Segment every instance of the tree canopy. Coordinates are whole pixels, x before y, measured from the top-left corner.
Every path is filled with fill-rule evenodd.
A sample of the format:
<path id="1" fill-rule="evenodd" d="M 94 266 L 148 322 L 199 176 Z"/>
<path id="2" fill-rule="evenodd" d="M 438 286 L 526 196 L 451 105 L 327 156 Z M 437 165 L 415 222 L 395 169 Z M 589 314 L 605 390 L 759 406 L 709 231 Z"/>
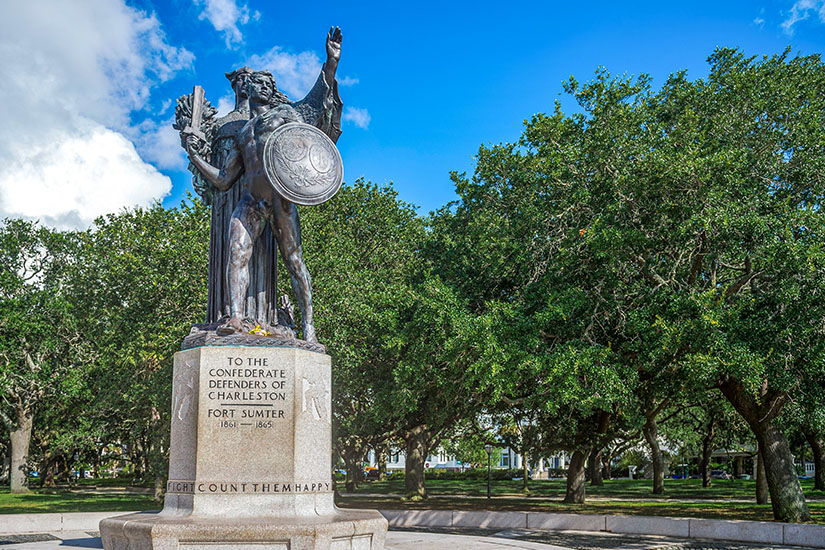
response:
<path id="1" fill-rule="evenodd" d="M 473 175 L 452 173 L 458 199 L 423 218 L 391 188 L 357 180 L 324 205 L 302 209 L 305 259 L 313 275 L 318 331 L 333 360 L 335 448 L 347 466 L 351 490 L 368 449 L 404 446 L 407 457 L 406 497 L 424 499 L 426 454 L 453 433 L 471 433 L 468 455 L 492 435 L 535 460 L 561 450 L 571 454 L 566 502 L 584 501 L 585 464 L 599 465 L 631 442 L 645 440 L 653 463 L 655 492 L 664 491 L 663 442 L 678 440 L 700 453 L 706 485 L 711 448 L 722 436 L 755 442 L 776 519 L 798 522 L 809 517 L 788 445 L 808 442 L 825 477 L 825 227 L 821 210 L 825 197 L 825 70 L 820 57 L 782 54 L 757 58 L 721 48 L 710 56 L 708 77 L 691 80 L 685 72 L 674 73 L 657 89 L 649 76 L 617 77 L 600 68 L 588 83 L 571 78 L 562 87 L 578 104 L 574 113 L 564 113 L 560 103 L 526 121 L 518 141 L 480 147 Z M 209 207 L 194 199 L 176 208 L 133 209 L 101 218 L 89 232 L 62 234 L 23 220 L 7 220 L 0 228 L 0 361 L 4 419 L 10 429 L 15 487 L 23 491 L 26 465 L 37 460 L 44 471 L 66 470 L 64 456 L 77 450 L 97 462 L 112 442 L 140 475 L 161 479 L 166 463 L 171 358 L 190 325 L 204 316 Z M 69 406 L 58 395 L 70 395 L 84 406 L 82 416 L 56 430 L 58 412 Z M 56 402 L 53 410 L 37 412 L 46 395 Z M 27 442 L 35 429 L 36 458 L 30 457 Z M 673 419 L 694 428 L 689 438 Z"/>

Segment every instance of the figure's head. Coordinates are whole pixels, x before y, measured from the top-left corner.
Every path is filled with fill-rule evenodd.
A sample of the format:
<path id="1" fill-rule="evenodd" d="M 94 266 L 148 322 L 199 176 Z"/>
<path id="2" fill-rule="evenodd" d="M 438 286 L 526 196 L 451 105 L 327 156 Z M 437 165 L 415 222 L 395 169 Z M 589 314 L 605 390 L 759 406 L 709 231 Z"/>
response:
<path id="1" fill-rule="evenodd" d="M 288 97 L 277 89 L 273 75 L 268 71 L 255 71 L 250 74 L 246 80 L 246 87 L 248 96 L 251 102 L 262 104 L 271 104 L 275 105 L 289 102 Z"/>
<path id="2" fill-rule="evenodd" d="M 230 82 L 234 92 L 235 92 L 237 98 L 247 98 L 247 81 L 249 77 L 253 72 L 249 67 L 244 66 L 229 73 L 225 73 L 225 75 Z"/>

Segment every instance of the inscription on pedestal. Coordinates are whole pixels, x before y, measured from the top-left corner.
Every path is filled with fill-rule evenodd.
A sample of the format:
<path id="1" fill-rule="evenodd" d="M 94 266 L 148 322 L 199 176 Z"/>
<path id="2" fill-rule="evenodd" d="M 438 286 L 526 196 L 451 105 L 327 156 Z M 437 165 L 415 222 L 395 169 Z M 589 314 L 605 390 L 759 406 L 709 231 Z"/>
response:
<path id="1" fill-rule="evenodd" d="M 169 480 L 167 486 L 167 493 L 196 494 L 226 494 L 283 493 L 290 494 L 332 492 L 333 488 L 331 481 L 320 481 L 311 483 L 303 482 L 200 482 Z"/>
<path id="2" fill-rule="evenodd" d="M 285 407 L 292 399 L 287 372 L 283 369 L 271 367 L 267 357 L 227 357 L 225 366 L 208 368 L 205 405 L 207 409 L 207 419 L 223 429 L 271 429 L 286 417 Z"/>
<path id="3" fill-rule="evenodd" d="M 291 500 L 272 497 L 307 495 L 294 501 L 302 506 L 315 506 L 332 493 L 330 451 L 319 451 L 318 441 L 327 445 L 331 435 L 329 362 L 326 357 L 302 350 L 254 348 L 205 347 L 182 353 L 176 357 L 172 410 L 172 444 L 167 493 L 178 496 L 201 514 L 206 510 L 224 510 L 226 506 L 237 506 L 237 513 L 245 513 L 249 502 L 243 498 L 264 496 L 266 502 L 279 502 L 278 506 L 299 506 Z M 229 500 L 209 498 L 238 495 Z"/>

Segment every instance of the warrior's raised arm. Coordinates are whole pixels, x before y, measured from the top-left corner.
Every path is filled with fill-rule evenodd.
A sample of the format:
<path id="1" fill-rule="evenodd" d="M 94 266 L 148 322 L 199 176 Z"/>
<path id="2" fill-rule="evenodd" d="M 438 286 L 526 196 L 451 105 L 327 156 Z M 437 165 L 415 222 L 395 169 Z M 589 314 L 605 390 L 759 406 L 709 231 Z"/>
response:
<path id="1" fill-rule="evenodd" d="M 342 35 L 340 29 L 336 27 L 331 27 L 326 40 L 327 59 L 313 87 L 304 98 L 291 104 L 299 115 L 301 121 L 317 127 L 329 136 L 332 141 L 336 142 L 341 133 L 340 123 L 343 107 L 341 100 L 338 94 L 338 86 L 335 77 L 340 56 Z"/>
<path id="2" fill-rule="evenodd" d="M 339 27 L 330 27 L 326 41 L 326 45 L 327 59 L 324 65 L 324 76 L 328 85 L 332 88 L 341 52 L 342 34 Z"/>

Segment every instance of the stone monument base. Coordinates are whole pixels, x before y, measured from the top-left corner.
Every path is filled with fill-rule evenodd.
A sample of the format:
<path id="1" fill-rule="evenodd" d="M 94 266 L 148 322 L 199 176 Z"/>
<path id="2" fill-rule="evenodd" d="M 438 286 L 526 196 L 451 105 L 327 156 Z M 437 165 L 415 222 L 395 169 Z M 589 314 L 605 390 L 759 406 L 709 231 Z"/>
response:
<path id="1" fill-rule="evenodd" d="M 388 522 L 376 511 L 339 509 L 334 506 L 331 443 L 331 358 L 316 349 L 273 338 L 260 338 L 250 341 L 230 337 L 224 339 L 207 335 L 203 340 L 188 340 L 174 358 L 169 475 L 163 512 L 141 513 L 105 519 L 99 524 L 104 550 L 383 550 Z"/>
<path id="2" fill-rule="evenodd" d="M 103 520 L 100 525 L 103 547 L 108 550 L 374 550 L 383 548 L 387 530 L 387 521 L 375 510 L 346 510 L 336 509 L 333 514 L 324 516 L 284 518 L 262 517 L 228 518 L 224 519 L 212 518 L 177 517 L 169 515 L 149 513 L 131 514 Z"/>

